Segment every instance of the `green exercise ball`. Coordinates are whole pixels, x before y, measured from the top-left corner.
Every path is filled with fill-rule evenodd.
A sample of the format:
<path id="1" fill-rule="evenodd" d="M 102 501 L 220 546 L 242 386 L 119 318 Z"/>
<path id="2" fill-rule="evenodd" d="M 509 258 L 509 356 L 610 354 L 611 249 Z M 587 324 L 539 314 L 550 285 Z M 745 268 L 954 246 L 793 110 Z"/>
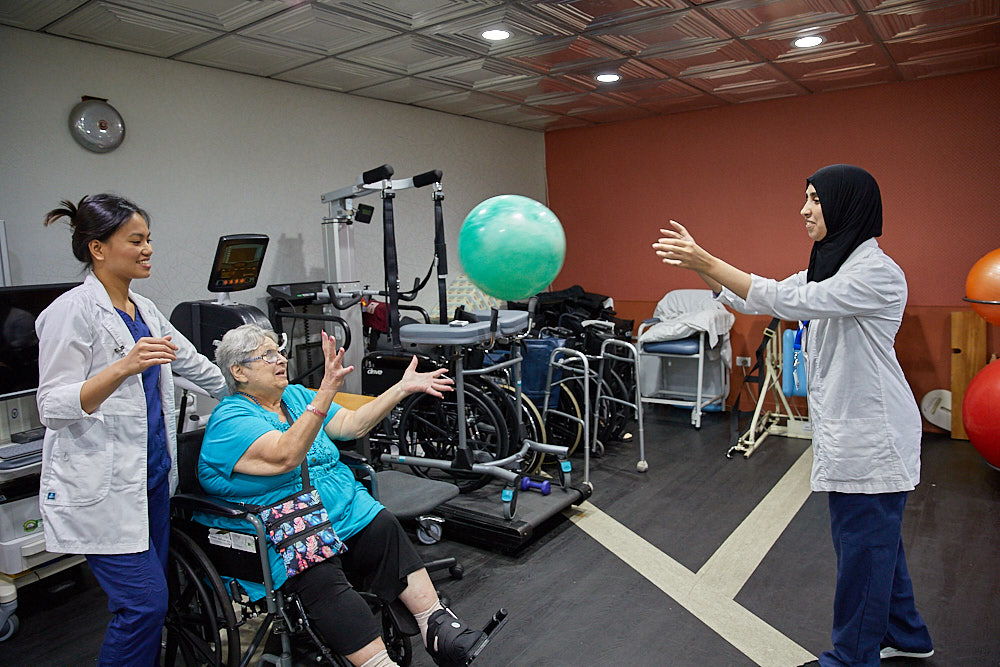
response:
<path id="1" fill-rule="evenodd" d="M 474 207 L 463 222 L 458 241 L 459 259 L 468 278 L 485 293 L 503 300 L 517 300 L 533 296 L 547 287 L 559 273 L 565 257 L 565 236 L 561 223 L 552 211 L 537 201 L 519 195 L 501 195 L 486 200 Z"/>

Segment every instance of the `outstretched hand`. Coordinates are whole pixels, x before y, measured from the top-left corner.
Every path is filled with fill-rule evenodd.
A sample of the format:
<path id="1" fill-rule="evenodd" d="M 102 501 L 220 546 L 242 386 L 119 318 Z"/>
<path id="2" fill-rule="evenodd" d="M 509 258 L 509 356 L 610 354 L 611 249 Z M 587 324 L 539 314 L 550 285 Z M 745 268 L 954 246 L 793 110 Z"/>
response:
<path id="1" fill-rule="evenodd" d="M 325 361 L 324 368 L 324 375 L 319 388 L 332 390 L 337 393 L 342 387 L 348 374 L 354 370 L 354 366 L 343 367 L 343 360 L 346 350 L 337 347 L 335 338 L 322 331 L 321 336 L 321 343 Z"/>
<path id="2" fill-rule="evenodd" d="M 700 247 L 686 228 L 674 220 L 669 220 L 670 229 L 660 229 L 661 236 L 656 243 L 652 244 L 657 256 L 661 257 L 663 262 L 667 264 L 701 272 L 708 269 L 712 256 Z"/>
<path id="3" fill-rule="evenodd" d="M 453 391 L 454 380 L 444 377 L 446 368 L 439 368 L 431 372 L 421 373 L 416 370 L 418 361 L 417 357 L 413 356 L 409 365 L 404 373 L 401 383 L 402 389 L 407 395 L 420 392 L 429 394 L 438 398 L 443 398 L 443 392 Z"/>

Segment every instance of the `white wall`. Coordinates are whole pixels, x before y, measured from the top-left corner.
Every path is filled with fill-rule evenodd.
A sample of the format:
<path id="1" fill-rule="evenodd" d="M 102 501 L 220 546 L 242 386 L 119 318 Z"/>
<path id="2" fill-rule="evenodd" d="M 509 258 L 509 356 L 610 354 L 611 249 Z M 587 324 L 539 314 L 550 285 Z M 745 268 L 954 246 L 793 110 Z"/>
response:
<path id="1" fill-rule="evenodd" d="M 0 145 L 0 219 L 6 219 L 14 285 L 79 280 L 81 266 L 71 255 L 69 230 L 64 226 L 42 227 L 43 215 L 65 197 L 74 201 L 87 194 L 111 190 L 132 199 L 150 213 L 154 251 L 152 276 L 132 287 L 154 300 L 167 315 L 179 301 L 210 298 L 205 286 L 219 235 L 257 231 L 272 237 L 257 289 L 233 295 L 235 300 L 264 308 L 265 284 L 324 279 L 321 220 L 327 211 L 320 194 L 352 184 L 361 171 L 389 162 L 400 179 L 435 168 L 442 169 L 450 268 L 457 269 L 457 235 L 463 219 L 475 204 L 495 194 L 516 193 L 545 201 L 544 134 L 430 111 L 140 55 L 0 26 L 0 126 L 5 129 Z M 397 240 L 404 288 L 427 271 L 433 252 L 433 218 L 429 189 L 401 191 L 396 198 Z M 123 145 L 111 154 L 93 154 L 76 144 L 68 132 L 68 113 L 83 95 L 107 98 L 125 118 L 127 133 Z M 378 288 L 383 283 L 380 202 L 373 196 L 365 199 L 380 211 L 372 225 L 356 227 L 362 280 Z M 429 306 L 436 302 L 433 280 L 418 303 Z"/>

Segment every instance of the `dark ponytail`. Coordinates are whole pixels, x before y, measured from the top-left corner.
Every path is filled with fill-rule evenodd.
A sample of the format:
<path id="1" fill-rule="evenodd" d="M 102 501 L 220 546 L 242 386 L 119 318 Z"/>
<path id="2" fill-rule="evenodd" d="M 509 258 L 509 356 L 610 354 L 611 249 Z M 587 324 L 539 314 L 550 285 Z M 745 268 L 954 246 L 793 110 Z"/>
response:
<path id="1" fill-rule="evenodd" d="M 126 222 L 135 214 L 140 215 L 149 225 L 149 217 L 147 213 L 132 202 L 119 196 L 105 193 L 83 197 L 76 206 L 67 199 L 60 202 L 61 208 L 54 209 L 45 215 L 43 224 L 47 226 L 65 216 L 72 231 L 72 249 L 74 256 L 88 267 L 94 263 L 88 246 L 92 240 L 106 241 Z"/>

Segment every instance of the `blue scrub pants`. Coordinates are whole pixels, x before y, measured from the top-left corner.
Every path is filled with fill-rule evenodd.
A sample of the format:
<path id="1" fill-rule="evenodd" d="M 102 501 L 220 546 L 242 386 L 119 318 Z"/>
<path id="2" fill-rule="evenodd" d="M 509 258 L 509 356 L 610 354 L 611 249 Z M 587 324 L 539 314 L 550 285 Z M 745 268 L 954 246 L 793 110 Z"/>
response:
<path id="1" fill-rule="evenodd" d="M 907 570 L 901 536 L 901 524 L 907 493 L 867 494 L 831 493 L 829 497 L 832 536 L 838 564 L 832 638 L 833 650 L 822 653 L 819 662 L 824 667 L 877 667 L 880 663 L 879 653 L 882 646 L 892 646 L 906 651 L 923 652 L 933 650 L 930 635 L 915 606 L 912 583 Z"/>
<path id="2" fill-rule="evenodd" d="M 159 665 L 162 630 L 168 602 L 166 578 L 169 531 L 169 483 L 167 475 L 161 475 L 162 479 L 148 490 L 149 524 L 149 549 L 139 553 L 87 556 L 88 564 L 109 599 L 109 611 L 114 615 L 107 628 L 98 663 L 102 667 L 143 667 Z"/>

